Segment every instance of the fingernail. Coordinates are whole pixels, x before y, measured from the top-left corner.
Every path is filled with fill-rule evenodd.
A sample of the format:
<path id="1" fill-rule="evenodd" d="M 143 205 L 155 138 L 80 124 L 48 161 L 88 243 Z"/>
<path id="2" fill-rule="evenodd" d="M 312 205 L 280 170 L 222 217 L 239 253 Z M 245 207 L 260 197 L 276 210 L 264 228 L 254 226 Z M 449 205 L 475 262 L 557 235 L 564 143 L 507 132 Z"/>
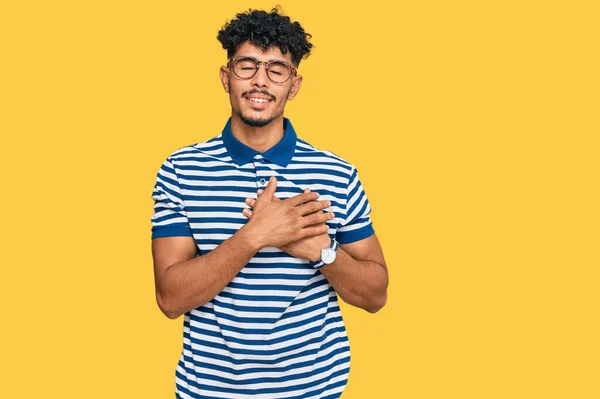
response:
<path id="1" fill-rule="evenodd" d="M 332 220 L 335 216 L 336 215 L 332 212 L 330 212 L 331 218 Z"/>
<path id="2" fill-rule="evenodd" d="M 275 177 L 273 176 L 271 176 L 270 181 L 273 182 L 275 181 Z"/>

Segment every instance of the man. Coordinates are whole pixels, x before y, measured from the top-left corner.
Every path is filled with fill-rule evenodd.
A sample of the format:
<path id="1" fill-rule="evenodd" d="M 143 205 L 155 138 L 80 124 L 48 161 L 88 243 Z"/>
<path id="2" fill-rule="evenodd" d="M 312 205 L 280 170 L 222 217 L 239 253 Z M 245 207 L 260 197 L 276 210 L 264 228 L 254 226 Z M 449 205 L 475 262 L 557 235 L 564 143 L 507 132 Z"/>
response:
<path id="1" fill-rule="evenodd" d="M 290 121 L 282 116 L 286 103 L 298 94 L 302 81 L 297 69 L 301 59 L 308 56 L 312 47 L 302 27 L 274 9 L 270 13 L 255 10 L 240 14 L 219 32 L 218 38 L 228 53 L 229 61 L 219 70 L 223 87 L 229 95 L 232 113 L 222 133 L 208 141 L 180 149 L 168 158 L 159 171 L 154 191 L 153 250 L 157 302 L 164 314 L 173 319 L 184 314 L 184 346 L 176 372 L 176 398 L 339 398 L 346 384 L 349 371 L 349 344 L 338 304 L 337 294 L 347 303 L 374 313 L 385 305 L 388 280 L 386 264 L 370 220 L 370 207 L 355 169 L 351 164 L 329 152 L 318 150 L 296 136 Z"/>

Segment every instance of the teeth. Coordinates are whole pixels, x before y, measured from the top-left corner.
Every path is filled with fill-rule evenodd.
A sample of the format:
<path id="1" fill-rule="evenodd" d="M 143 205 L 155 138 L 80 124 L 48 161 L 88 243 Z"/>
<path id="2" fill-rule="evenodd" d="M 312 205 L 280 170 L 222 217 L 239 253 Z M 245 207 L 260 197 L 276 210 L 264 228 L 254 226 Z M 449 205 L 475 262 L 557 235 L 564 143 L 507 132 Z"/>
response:
<path id="1" fill-rule="evenodd" d="M 254 98 L 250 98 L 251 101 L 265 103 L 263 102 L 267 102 L 270 101 L 266 99 Z"/>

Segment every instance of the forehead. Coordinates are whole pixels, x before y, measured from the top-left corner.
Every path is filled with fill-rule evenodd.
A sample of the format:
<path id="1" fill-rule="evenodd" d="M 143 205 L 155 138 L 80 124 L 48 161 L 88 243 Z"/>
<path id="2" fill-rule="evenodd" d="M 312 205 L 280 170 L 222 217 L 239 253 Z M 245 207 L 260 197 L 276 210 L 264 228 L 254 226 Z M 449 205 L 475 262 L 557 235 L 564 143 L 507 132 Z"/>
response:
<path id="1" fill-rule="evenodd" d="M 241 44 L 237 49 L 234 56 L 250 56 L 255 58 L 260 61 L 281 60 L 286 61 L 291 64 L 292 63 L 291 54 L 289 51 L 285 54 L 282 53 L 279 47 L 275 46 L 270 47 L 267 49 L 254 45 L 248 41 Z"/>

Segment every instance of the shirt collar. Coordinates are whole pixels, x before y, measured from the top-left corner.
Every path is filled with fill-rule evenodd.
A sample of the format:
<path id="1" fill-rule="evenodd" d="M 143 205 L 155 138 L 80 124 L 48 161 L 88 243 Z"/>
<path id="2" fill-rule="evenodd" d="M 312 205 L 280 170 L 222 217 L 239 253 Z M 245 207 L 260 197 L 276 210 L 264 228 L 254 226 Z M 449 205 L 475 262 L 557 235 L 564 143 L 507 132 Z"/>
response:
<path id="1" fill-rule="evenodd" d="M 231 132 L 231 118 L 229 118 L 223 130 L 222 135 L 223 141 L 228 153 L 236 164 L 243 165 L 251 161 L 257 154 L 261 154 L 267 160 L 281 166 L 285 167 L 290 163 L 295 151 L 297 136 L 289 119 L 283 118 L 284 130 L 284 134 L 281 140 L 276 144 L 265 152 L 261 153 L 247 146 L 238 140 Z"/>

